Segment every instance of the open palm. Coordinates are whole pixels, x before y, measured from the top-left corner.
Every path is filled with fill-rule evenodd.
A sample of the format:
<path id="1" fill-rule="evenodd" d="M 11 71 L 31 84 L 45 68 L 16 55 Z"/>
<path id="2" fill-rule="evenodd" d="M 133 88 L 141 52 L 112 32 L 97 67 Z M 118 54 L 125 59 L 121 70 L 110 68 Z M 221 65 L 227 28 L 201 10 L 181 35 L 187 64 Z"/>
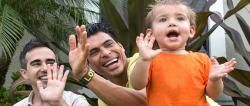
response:
<path id="1" fill-rule="evenodd" d="M 64 68 L 63 66 L 60 66 L 59 70 L 56 62 L 55 64 L 54 62 L 53 66 L 48 65 L 47 68 L 48 66 L 47 72 L 47 76 L 48 80 L 47 85 L 45 85 L 39 80 L 37 81 L 37 85 L 42 99 L 45 101 L 52 102 L 56 102 L 62 99 L 62 97 L 65 85 L 69 71 L 63 72 Z"/>
<path id="2" fill-rule="evenodd" d="M 227 62 L 222 64 L 219 64 L 217 60 L 213 57 L 211 58 L 212 64 L 212 69 L 209 75 L 210 80 L 215 81 L 217 81 L 223 77 L 227 75 L 227 73 L 228 73 L 234 70 L 234 69 L 236 62 L 234 58 Z"/>
<path id="3" fill-rule="evenodd" d="M 87 42 L 87 34 L 85 30 L 85 26 L 83 25 L 80 27 L 77 26 L 75 29 L 77 33 L 78 39 L 78 44 L 74 35 L 70 35 L 69 40 L 70 49 L 69 54 L 69 62 L 71 66 L 73 75 L 78 79 L 80 79 L 88 67 L 87 62 L 88 50 L 88 46 L 89 44 Z"/>
<path id="4" fill-rule="evenodd" d="M 139 53 L 143 60 L 150 60 L 154 58 L 155 56 L 161 52 L 161 49 L 153 50 L 152 49 L 155 39 L 155 37 L 150 34 L 152 33 L 147 33 L 147 34 L 144 39 L 144 34 L 141 33 L 140 36 L 137 36 L 136 41 L 136 43 L 139 49 Z"/>

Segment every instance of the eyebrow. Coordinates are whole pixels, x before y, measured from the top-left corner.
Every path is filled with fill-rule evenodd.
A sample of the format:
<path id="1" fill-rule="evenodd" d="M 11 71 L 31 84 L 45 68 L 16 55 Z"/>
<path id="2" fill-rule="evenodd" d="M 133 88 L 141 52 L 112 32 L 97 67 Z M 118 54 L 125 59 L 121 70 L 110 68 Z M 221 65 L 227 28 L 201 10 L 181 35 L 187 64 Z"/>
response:
<path id="1" fill-rule="evenodd" d="M 41 62 L 41 60 L 37 59 L 34 60 L 29 63 L 31 64 L 35 64 L 33 63 Z M 46 59 L 46 62 L 49 61 L 55 62 L 55 59 Z"/>
<path id="2" fill-rule="evenodd" d="M 116 42 L 110 39 L 109 39 L 102 43 L 103 46 L 105 43 L 112 42 Z M 98 50 L 98 48 L 92 48 L 90 51 L 90 52 L 96 50 Z"/>

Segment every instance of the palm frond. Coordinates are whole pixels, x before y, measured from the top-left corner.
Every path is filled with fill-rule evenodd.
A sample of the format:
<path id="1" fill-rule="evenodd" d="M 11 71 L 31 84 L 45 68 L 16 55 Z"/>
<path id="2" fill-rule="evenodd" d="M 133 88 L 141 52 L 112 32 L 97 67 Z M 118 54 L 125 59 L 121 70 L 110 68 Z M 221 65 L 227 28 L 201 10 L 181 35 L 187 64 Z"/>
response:
<path id="1" fill-rule="evenodd" d="M 5 56 L 8 56 L 6 57 L 11 58 L 16 48 L 16 45 L 18 41 L 22 38 L 24 29 L 24 26 L 19 14 L 9 6 L 7 5 L 5 5 L 2 11 L 2 15 L 0 25 L 0 38 L 1 42 L 0 45 L 3 49 Z"/>

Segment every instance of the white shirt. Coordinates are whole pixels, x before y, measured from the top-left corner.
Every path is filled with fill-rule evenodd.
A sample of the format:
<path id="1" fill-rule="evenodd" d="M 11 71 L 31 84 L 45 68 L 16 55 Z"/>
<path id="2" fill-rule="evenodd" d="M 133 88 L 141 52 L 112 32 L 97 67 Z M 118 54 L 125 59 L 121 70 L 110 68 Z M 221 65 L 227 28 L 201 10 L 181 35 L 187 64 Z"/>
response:
<path id="1" fill-rule="evenodd" d="M 85 97 L 81 95 L 78 95 L 70 91 L 64 91 L 63 94 L 63 98 L 68 105 L 71 106 L 90 106 L 90 105 L 87 101 Z M 14 106 L 32 106 L 32 101 L 34 93 L 32 91 L 29 96 L 18 102 L 19 103 L 14 104 Z"/>

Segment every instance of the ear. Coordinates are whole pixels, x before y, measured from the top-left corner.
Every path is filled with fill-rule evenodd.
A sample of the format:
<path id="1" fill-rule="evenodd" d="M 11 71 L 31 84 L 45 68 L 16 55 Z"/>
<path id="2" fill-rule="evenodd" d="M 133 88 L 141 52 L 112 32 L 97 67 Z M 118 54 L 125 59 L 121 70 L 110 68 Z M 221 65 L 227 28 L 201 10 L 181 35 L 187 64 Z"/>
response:
<path id="1" fill-rule="evenodd" d="M 196 30 L 195 25 L 190 25 L 190 36 L 188 37 L 193 38 L 194 37 Z"/>
<path id="2" fill-rule="evenodd" d="M 20 69 L 20 72 L 23 78 L 27 80 L 28 78 L 27 74 L 27 70 L 25 69 Z"/>
<path id="3" fill-rule="evenodd" d="M 123 45 L 119 42 L 117 42 L 120 47 L 124 49 Z"/>

